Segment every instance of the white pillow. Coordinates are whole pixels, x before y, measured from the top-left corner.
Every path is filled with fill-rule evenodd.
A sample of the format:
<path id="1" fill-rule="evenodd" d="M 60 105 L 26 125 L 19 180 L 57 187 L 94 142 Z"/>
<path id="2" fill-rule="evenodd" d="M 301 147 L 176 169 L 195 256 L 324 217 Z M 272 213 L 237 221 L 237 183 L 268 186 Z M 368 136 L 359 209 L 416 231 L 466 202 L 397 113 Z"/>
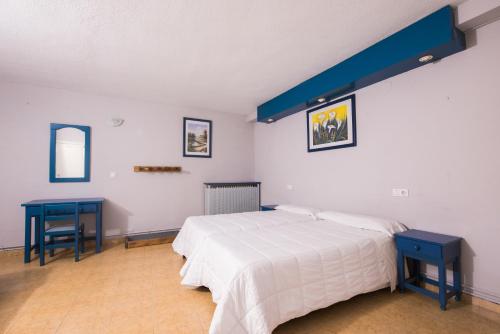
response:
<path id="1" fill-rule="evenodd" d="M 320 219 L 328 220 L 336 222 L 342 224 L 358 228 L 382 232 L 390 236 L 391 236 L 395 233 L 405 231 L 407 228 L 402 224 L 394 220 L 390 220 L 381 218 L 363 215 L 359 215 L 339 212 L 331 211 L 325 211 L 317 214 L 316 216 Z"/>
<path id="2" fill-rule="evenodd" d="M 289 212 L 294 213 L 308 215 L 312 216 L 315 220 L 317 218 L 316 215 L 320 210 L 313 208 L 300 206 L 290 205 L 278 205 L 275 209 Z"/>

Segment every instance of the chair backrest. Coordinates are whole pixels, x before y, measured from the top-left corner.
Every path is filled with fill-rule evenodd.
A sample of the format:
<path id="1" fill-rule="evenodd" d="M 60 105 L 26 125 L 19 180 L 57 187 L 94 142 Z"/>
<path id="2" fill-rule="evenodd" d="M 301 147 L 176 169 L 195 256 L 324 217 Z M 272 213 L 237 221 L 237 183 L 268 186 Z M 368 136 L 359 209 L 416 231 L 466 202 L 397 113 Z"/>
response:
<path id="1" fill-rule="evenodd" d="M 79 204 L 76 202 L 67 202 L 69 203 L 51 204 L 42 204 L 42 213 L 45 221 L 56 221 L 69 220 L 73 220 L 77 219 L 79 211 Z"/>

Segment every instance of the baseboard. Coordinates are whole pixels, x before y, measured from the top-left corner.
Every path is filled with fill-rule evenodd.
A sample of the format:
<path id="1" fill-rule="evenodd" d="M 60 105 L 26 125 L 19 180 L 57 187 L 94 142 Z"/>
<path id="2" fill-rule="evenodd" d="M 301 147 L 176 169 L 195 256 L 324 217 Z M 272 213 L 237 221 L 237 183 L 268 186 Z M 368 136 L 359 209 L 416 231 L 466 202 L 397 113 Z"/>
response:
<path id="1" fill-rule="evenodd" d="M 143 235 L 161 233 L 166 233 L 179 232 L 180 230 L 180 228 L 176 228 L 174 229 L 156 230 L 140 232 L 123 234 L 111 235 L 105 237 L 106 239 L 111 238 L 124 237 L 122 238 L 129 237 L 138 236 Z"/>
<path id="2" fill-rule="evenodd" d="M 139 247 L 156 245 L 168 243 L 172 243 L 179 231 L 169 231 L 167 232 L 158 232 L 148 233 L 130 236 L 125 237 L 125 248 L 132 248 Z"/>
<path id="3" fill-rule="evenodd" d="M 178 228 L 174 229 L 158 230 L 141 232 L 122 234 L 108 235 L 104 237 L 104 240 L 108 240 L 109 241 L 117 239 L 123 239 L 127 237 L 137 236 L 149 234 L 154 233 L 166 233 L 179 232 L 181 228 Z M 24 245 L 20 246 L 17 246 L 0 248 L 0 252 L 3 251 L 24 251 Z M 86 237 L 86 240 L 95 240 L 95 237 Z M 120 240 L 123 241 L 125 240 Z"/>

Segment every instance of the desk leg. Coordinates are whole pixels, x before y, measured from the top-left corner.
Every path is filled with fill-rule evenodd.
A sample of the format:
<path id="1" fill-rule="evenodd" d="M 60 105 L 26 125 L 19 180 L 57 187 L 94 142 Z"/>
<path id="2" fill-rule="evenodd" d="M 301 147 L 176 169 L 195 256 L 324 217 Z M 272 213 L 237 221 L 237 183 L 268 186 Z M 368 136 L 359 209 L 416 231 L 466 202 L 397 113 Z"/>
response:
<path id="1" fill-rule="evenodd" d="M 461 283 L 461 277 L 460 262 L 460 258 L 458 257 L 454 260 L 453 265 L 453 276 L 455 293 L 456 293 L 455 298 L 456 302 L 461 300 L 461 288 L 462 290 Z"/>
<path id="2" fill-rule="evenodd" d="M 404 256 L 402 252 L 400 251 L 398 251 L 397 260 L 398 276 L 398 280 L 400 292 L 403 292 L 404 290 L 405 275 Z"/>
<path id="3" fill-rule="evenodd" d="M 28 211 L 28 208 L 26 208 L 25 217 L 25 235 L 24 256 L 24 263 L 28 263 L 30 262 L 31 244 L 31 224 L 32 224 L 31 220 L 31 216 Z"/>
<path id="4" fill-rule="evenodd" d="M 40 220 L 40 216 L 36 215 L 38 216 L 35 216 L 35 254 L 39 254 L 40 244 L 40 225 L 41 227 Z"/>
<path id="5" fill-rule="evenodd" d="M 447 297 L 446 296 L 447 289 L 446 284 L 446 265 L 443 260 L 438 264 L 439 278 L 438 277 L 439 285 L 439 297 L 440 307 L 442 310 L 446 310 Z"/>
<path id="6" fill-rule="evenodd" d="M 98 204 L 97 206 L 96 219 L 96 253 L 100 253 L 101 252 L 102 242 L 102 204 Z"/>

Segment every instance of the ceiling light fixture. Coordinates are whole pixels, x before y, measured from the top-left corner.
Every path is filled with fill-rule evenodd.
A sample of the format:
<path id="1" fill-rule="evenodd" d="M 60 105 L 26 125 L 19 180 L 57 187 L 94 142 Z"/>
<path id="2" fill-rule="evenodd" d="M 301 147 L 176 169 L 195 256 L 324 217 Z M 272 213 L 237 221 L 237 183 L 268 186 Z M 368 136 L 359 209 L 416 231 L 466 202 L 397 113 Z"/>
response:
<path id="1" fill-rule="evenodd" d="M 317 102 L 322 103 L 326 101 L 327 100 L 323 97 L 320 98 L 319 99 L 318 97 Z"/>
<path id="2" fill-rule="evenodd" d="M 433 55 L 432 55 L 428 54 L 430 55 L 425 55 L 421 57 L 418 59 L 420 63 L 426 63 L 430 61 L 434 58 Z"/>

